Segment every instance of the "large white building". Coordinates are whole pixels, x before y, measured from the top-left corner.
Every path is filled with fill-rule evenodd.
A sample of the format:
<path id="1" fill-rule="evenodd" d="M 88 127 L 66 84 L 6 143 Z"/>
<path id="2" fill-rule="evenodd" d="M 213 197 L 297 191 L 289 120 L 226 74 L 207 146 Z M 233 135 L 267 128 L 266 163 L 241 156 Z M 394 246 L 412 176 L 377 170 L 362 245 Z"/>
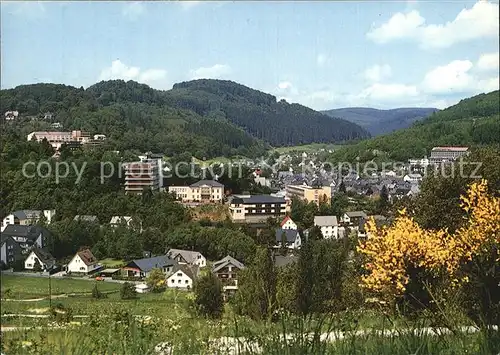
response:
<path id="1" fill-rule="evenodd" d="M 69 132 L 51 131 L 39 131 L 28 134 L 27 139 L 28 141 L 35 140 L 38 142 L 42 142 L 45 138 L 51 146 L 56 150 L 59 150 L 63 144 L 69 144 L 74 143 L 81 144 L 85 144 L 93 142 L 90 134 L 77 130 Z"/>
<path id="2" fill-rule="evenodd" d="M 339 234 L 338 233 L 338 221 L 336 216 L 315 216 L 314 219 L 314 225 L 320 227 L 322 234 L 325 239 L 337 239 Z"/>
<path id="3" fill-rule="evenodd" d="M 284 198 L 269 196 L 271 195 L 247 195 L 243 196 L 234 196 L 231 201 L 229 207 L 231 218 L 234 222 L 253 223 L 264 223 L 269 217 L 280 218 L 285 216 L 286 212 L 286 203 Z"/>
<path id="4" fill-rule="evenodd" d="M 188 186 L 169 186 L 168 191 L 171 193 L 175 194 L 175 196 L 183 202 L 213 202 L 220 203 L 223 201 L 224 193 L 224 185 L 214 180 L 202 180 Z"/>
<path id="5" fill-rule="evenodd" d="M 154 191 L 159 189 L 161 177 L 160 175 L 158 163 L 154 160 L 146 162 L 137 162 L 125 163 L 122 165 L 125 173 L 125 189 L 126 193 L 131 193 L 142 194 L 144 188 L 149 188 Z"/>
<path id="6" fill-rule="evenodd" d="M 453 161 L 458 159 L 463 156 L 469 155 L 469 147 L 458 147 L 450 146 L 448 147 L 434 147 L 431 151 L 430 162 L 434 164 L 445 163 Z"/>

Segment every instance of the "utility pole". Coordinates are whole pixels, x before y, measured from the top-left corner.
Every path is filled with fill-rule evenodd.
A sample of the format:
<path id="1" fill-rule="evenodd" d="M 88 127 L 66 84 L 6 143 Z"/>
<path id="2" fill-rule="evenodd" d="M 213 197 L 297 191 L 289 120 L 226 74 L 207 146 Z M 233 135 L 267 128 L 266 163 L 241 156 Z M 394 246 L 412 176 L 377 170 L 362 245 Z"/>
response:
<path id="1" fill-rule="evenodd" d="M 52 309 L 52 304 L 51 300 L 52 302 L 51 295 L 51 275 L 50 273 L 51 269 L 49 269 L 49 274 L 48 278 L 49 282 L 49 308 Z"/>

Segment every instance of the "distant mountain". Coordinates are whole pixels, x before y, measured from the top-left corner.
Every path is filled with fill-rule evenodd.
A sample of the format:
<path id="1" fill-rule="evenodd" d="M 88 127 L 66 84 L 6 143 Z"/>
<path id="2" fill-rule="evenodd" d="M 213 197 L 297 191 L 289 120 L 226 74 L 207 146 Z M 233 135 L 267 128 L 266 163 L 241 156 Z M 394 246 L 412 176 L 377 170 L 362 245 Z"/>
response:
<path id="1" fill-rule="evenodd" d="M 364 128 L 373 136 L 379 135 L 410 127 L 415 122 L 429 116 L 433 113 L 439 110 L 435 108 L 399 108 L 384 110 L 360 107 L 344 108 L 328 110 L 322 112 L 332 117 L 341 118 L 359 125 Z"/>
<path id="2" fill-rule="evenodd" d="M 333 119 L 319 112 L 298 104 L 290 104 L 283 100 L 277 101 L 275 96 L 261 92 L 231 81 L 221 80 L 202 79 L 175 84 L 172 90 L 166 92 L 165 96 L 169 106 L 192 110 L 202 116 L 213 116 L 230 122 L 242 128 L 253 136 L 275 146 L 297 145 L 317 142 L 318 143 L 341 142 L 369 137 L 368 132 L 359 126 L 343 119 Z"/>
<path id="3" fill-rule="evenodd" d="M 432 147 L 449 145 L 468 146 L 500 146 L 500 95 L 498 90 L 486 94 L 482 94 L 462 100 L 457 104 L 432 114 L 426 118 L 414 123 L 411 127 L 388 134 L 376 137 L 336 150 L 332 158 L 337 161 L 355 161 L 358 157 L 362 162 L 374 159 L 405 161 L 409 158 L 428 156 Z"/>
<path id="4" fill-rule="evenodd" d="M 277 102 L 276 97 L 230 81 L 212 80 L 199 80 L 175 84 L 172 90 L 159 91 L 133 81 L 113 80 L 100 82 L 85 89 L 55 84 L 42 84 L 24 85 L 11 89 L 0 91 L 0 113 L 16 109 L 20 114 L 19 124 L 16 129 L 22 135 L 29 133 L 24 131 L 50 130 L 50 122 L 40 121 L 30 124 L 30 118 L 38 116 L 43 117 L 45 112 L 52 112 L 55 122 L 60 122 L 64 128 L 70 130 L 81 129 L 92 134 L 101 133 L 107 136 L 107 144 L 116 150 L 129 150 L 161 152 L 169 156 L 186 152 L 198 158 L 241 155 L 249 157 L 261 156 L 271 146 L 282 146 L 312 143 L 334 143 L 360 139 L 369 137 L 369 133 L 358 125 L 342 119 L 332 118 L 306 107 L 281 101 Z"/>

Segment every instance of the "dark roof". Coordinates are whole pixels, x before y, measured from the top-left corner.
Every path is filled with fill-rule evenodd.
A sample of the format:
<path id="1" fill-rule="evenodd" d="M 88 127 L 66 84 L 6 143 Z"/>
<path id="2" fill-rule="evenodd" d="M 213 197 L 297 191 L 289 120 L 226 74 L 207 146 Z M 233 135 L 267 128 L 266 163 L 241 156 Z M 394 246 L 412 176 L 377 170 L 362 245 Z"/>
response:
<path id="1" fill-rule="evenodd" d="M 234 258 L 230 256 L 226 256 L 226 257 L 214 263 L 212 267 L 212 272 L 216 272 L 228 265 L 231 265 L 237 267 L 238 269 L 242 269 L 245 267 L 244 264 Z"/>
<path id="2" fill-rule="evenodd" d="M 366 218 L 367 216 L 365 212 L 363 211 L 350 211 L 345 213 L 348 217 L 353 218 L 361 217 L 362 218 Z"/>
<path id="3" fill-rule="evenodd" d="M 279 204 L 285 203 L 285 199 L 280 197 L 276 197 L 268 195 L 253 195 L 249 197 L 239 197 L 233 198 L 232 203 L 251 204 L 256 204 L 277 203 L 281 203 Z"/>
<path id="4" fill-rule="evenodd" d="M 38 210 L 20 210 L 12 212 L 12 215 L 21 220 L 29 219 L 33 219 L 40 218 L 40 216 L 42 213 L 42 211 Z"/>
<path id="5" fill-rule="evenodd" d="M 0 235 L 0 246 L 4 244 L 8 239 L 10 239 L 14 242 L 15 242 L 12 238 L 11 236 L 4 235 Z"/>
<path id="6" fill-rule="evenodd" d="M 174 267 L 170 276 L 175 275 L 176 272 L 180 271 L 184 272 L 187 276 L 193 280 L 197 277 L 199 268 L 195 265 L 177 264 Z"/>
<path id="7" fill-rule="evenodd" d="M 39 248 L 33 248 L 32 250 L 40 261 L 45 264 L 49 262 L 51 262 L 55 261 L 55 259 L 47 250 Z"/>
<path id="8" fill-rule="evenodd" d="M 97 260 L 90 250 L 91 249 L 83 249 L 85 250 L 78 251 L 77 254 L 81 259 L 87 266 L 95 263 Z"/>
<path id="9" fill-rule="evenodd" d="M 223 187 L 224 185 L 214 180 L 201 180 L 189 186 L 192 187 L 197 187 L 201 186 L 206 185 L 214 187 Z"/>
<path id="10" fill-rule="evenodd" d="M 277 228 L 275 231 L 275 240 L 277 243 L 281 243 L 282 239 L 282 234 L 285 233 L 287 241 L 288 242 L 294 242 L 296 241 L 298 235 L 300 238 L 300 234 L 298 230 L 294 230 Z"/>
<path id="11" fill-rule="evenodd" d="M 291 255 L 285 256 L 280 255 L 276 255 L 274 259 L 274 263 L 276 267 L 281 267 L 294 263 L 298 261 L 298 256 Z"/>
<path id="12" fill-rule="evenodd" d="M 133 260 L 126 265 L 128 267 L 135 267 L 139 268 L 142 272 L 148 272 L 155 268 L 162 268 L 166 266 L 176 265 L 178 263 L 165 255 L 161 255 L 163 256 L 159 256 L 153 257 Z"/>
<path id="13" fill-rule="evenodd" d="M 40 226 L 32 225 L 7 225 L 3 232 L 2 231 L 2 236 L 25 237 L 31 240 L 35 241 L 41 233 L 43 236 L 47 236 L 51 233 L 48 230 Z"/>

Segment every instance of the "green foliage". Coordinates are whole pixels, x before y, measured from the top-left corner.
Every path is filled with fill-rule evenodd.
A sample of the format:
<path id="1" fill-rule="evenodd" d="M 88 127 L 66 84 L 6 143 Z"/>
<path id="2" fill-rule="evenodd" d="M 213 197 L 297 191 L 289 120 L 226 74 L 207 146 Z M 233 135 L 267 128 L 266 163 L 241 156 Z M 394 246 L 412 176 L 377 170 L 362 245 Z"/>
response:
<path id="1" fill-rule="evenodd" d="M 123 283 L 121 288 L 120 291 L 120 295 L 123 300 L 133 299 L 137 298 L 137 293 L 134 284 L 129 282 L 124 282 L 126 283 Z"/>
<path id="2" fill-rule="evenodd" d="M 357 157 L 363 162 L 378 158 L 381 153 L 391 160 L 400 161 L 406 161 L 410 158 L 416 158 L 430 155 L 430 150 L 435 146 L 457 145 L 462 146 L 500 145 L 500 99 L 499 90 L 486 94 L 482 94 L 463 100 L 456 105 L 435 113 L 423 120 L 416 123 L 410 128 L 364 141 L 336 150 L 332 156 L 332 160 L 338 162 L 355 161 Z"/>
<path id="3" fill-rule="evenodd" d="M 211 273 L 200 277 L 196 282 L 194 286 L 195 300 L 194 300 L 197 310 L 201 315 L 213 318 L 220 318 L 222 315 L 224 306 L 222 285 L 218 278 Z"/>
<path id="4" fill-rule="evenodd" d="M 42 270 L 42 266 L 38 258 L 36 258 L 35 261 L 33 268 L 33 271 L 37 272 L 41 272 Z"/>
<path id="5" fill-rule="evenodd" d="M 153 268 L 150 272 L 146 279 L 146 283 L 152 292 L 160 292 L 164 290 L 165 290 L 165 282 L 166 276 L 164 272 L 160 269 L 158 268 Z"/>
<path id="6" fill-rule="evenodd" d="M 97 283 L 94 283 L 94 285 L 92 289 L 92 298 L 96 299 L 100 299 L 108 297 L 107 296 L 107 295 L 99 290 Z"/>

